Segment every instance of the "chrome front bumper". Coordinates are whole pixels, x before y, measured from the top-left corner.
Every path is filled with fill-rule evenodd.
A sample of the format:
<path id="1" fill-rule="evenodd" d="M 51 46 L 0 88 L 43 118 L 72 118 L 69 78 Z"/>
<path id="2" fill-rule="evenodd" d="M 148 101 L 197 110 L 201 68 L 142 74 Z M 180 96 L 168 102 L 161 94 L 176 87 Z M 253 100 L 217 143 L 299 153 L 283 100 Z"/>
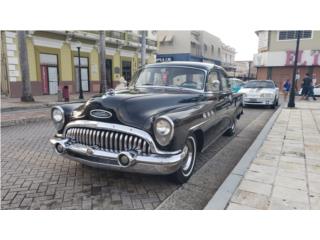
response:
<path id="1" fill-rule="evenodd" d="M 274 101 L 274 99 L 267 99 L 257 98 L 257 101 L 252 101 L 248 98 L 244 98 L 243 100 L 243 104 L 248 105 L 264 105 L 268 106 L 269 105 L 273 105 Z"/>
<path id="2" fill-rule="evenodd" d="M 178 170 L 181 165 L 186 153 L 181 151 L 172 153 L 168 152 L 160 154 L 155 154 L 145 155 L 132 151 L 116 153 L 114 152 L 110 152 L 92 148 L 81 144 L 73 143 L 68 139 L 62 139 L 52 138 L 50 141 L 57 153 L 66 157 L 72 160 L 74 160 L 86 165 L 94 167 L 121 171 L 142 173 L 149 174 L 157 174 L 161 175 L 170 174 Z M 124 166 L 120 163 L 119 158 L 121 154 L 126 155 L 130 157 L 130 163 L 126 166 Z M 60 147 L 58 151 L 58 146 Z"/>

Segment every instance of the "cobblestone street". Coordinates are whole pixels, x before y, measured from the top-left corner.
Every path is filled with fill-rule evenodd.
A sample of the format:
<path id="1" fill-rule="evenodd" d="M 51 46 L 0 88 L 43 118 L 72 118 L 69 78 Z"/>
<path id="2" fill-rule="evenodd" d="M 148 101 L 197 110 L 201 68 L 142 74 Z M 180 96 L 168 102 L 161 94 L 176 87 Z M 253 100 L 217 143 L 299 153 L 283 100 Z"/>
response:
<path id="1" fill-rule="evenodd" d="M 36 123 L 29 123 L 24 125 L 1 128 L 1 151 L 2 155 L 1 168 L 1 209 L 154 209 L 180 186 L 165 176 L 153 176 L 109 171 L 91 168 L 63 158 L 55 154 L 49 143 L 49 139 L 55 132 L 50 120 Z M 196 167 L 196 171 L 200 167 L 226 145 L 233 138 L 221 137 L 222 138 L 200 155 Z M 238 124 L 238 133 L 265 111 L 266 119 L 272 114 L 273 110 L 267 109 L 247 109 L 245 114 Z M 228 171 L 219 172 L 217 178 L 222 181 L 228 174 L 234 165 L 227 166 Z"/>

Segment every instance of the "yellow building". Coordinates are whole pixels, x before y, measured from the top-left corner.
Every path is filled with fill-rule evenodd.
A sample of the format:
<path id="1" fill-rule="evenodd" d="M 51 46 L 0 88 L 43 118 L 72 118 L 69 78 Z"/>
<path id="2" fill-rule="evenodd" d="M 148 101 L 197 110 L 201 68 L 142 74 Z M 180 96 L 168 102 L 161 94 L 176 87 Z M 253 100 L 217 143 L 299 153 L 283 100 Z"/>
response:
<path id="1" fill-rule="evenodd" d="M 68 85 L 70 94 L 79 92 L 78 61 L 78 42 L 80 42 L 80 66 L 82 87 L 84 92 L 99 92 L 100 88 L 99 49 L 98 50 L 99 31 L 29 31 L 27 38 L 27 45 L 29 68 L 32 91 L 32 95 L 56 94 L 59 88 Z M 112 87 L 116 87 L 121 76 L 123 76 L 129 83 L 133 75 L 140 65 L 141 59 L 140 48 L 141 48 L 139 31 L 106 31 L 106 36 L 105 40 L 106 48 L 106 64 L 107 80 L 111 80 Z M 1 56 L 1 92 L 12 97 L 21 97 L 21 77 L 19 57 L 19 52 L 16 32 L 12 31 L 3 31 L 1 34 L 1 47 L 2 51 Z M 147 64 L 155 62 L 155 54 L 157 49 L 156 32 L 149 31 L 147 36 L 146 59 Z"/>

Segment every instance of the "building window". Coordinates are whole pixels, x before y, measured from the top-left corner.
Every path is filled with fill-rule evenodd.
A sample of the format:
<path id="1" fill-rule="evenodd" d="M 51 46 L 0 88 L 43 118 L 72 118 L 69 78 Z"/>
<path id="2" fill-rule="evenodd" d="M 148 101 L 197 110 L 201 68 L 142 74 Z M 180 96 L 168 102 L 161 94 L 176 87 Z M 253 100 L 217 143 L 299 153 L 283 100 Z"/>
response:
<path id="1" fill-rule="evenodd" d="M 292 40 L 297 39 L 297 34 L 298 36 L 297 32 L 299 31 L 279 31 L 279 40 Z M 308 39 L 312 38 L 312 31 L 308 30 L 304 31 L 301 31 L 301 33 L 300 38 L 303 39 Z"/>
<path id="2" fill-rule="evenodd" d="M 88 92 L 89 90 L 89 69 L 88 58 L 86 57 L 81 57 L 80 60 L 81 81 L 81 83 L 83 92 Z M 78 70 L 79 64 L 78 60 L 79 61 L 78 57 L 74 57 L 75 74 L 76 78 L 76 87 L 78 93 L 79 91 L 79 68 Z"/>
<path id="3" fill-rule="evenodd" d="M 218 56 L 221 57 L 221 50 L 222 49 L 218 48 Z"/>
<path id="4" fill-rule="evenodd" d="M 40 56 L 40 72 L 42 84 L 42 88 L 43 94 L 56 94 L 58 91 L 59 80 L 58 67 L 58 56 L 54 54 L 41 53 Z"/>
<path id="5" fill-rule="evenodd" d="M 215 46 L 211 45 L 211 53 L 214 54 L 214 47 Z"/>
<path id="6" fill-rule="evenodd" d="M 207 52 L 208 48 L 206 44 L 204 44 L 204 51 Z"/>
<path id="7" fill-rule="evenodd" d="M 196 56 L 201 56 L 201 45 L 197 44 L 193 42 L 191 42 L 191 53 Z"/>
<path id="8" fill-rule="evenodd" d="M 268 67 L 267 72 L 267 79 L 272 79 L 272 67 Z"/>

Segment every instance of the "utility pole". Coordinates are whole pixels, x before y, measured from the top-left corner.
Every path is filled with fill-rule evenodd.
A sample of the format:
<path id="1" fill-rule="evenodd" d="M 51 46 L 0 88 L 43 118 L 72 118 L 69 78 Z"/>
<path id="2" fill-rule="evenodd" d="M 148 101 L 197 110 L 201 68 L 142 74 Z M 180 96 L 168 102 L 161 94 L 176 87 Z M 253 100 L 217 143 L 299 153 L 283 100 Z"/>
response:
<path id="1" fill-rule="evenodd" d="M 141 66 L 144 66 L 146 62 L 146 31 L 141 31 Z"/>
<path id="2" fill-rule="evenodd" d="M 301 31 L 297 31 L 296 33 L 297 35 L 296 48 L 294 64 L 293 74 L 291 87 L 289 99 L 288 106 L 290 108 L 294 108 L 295 106 L 295 92 L 296 80 L 297 66 L 299 50 L 300 40 L 301 35 Z"/>
<path id="3" fill-rule="evenodd" d="M 18 44 L 19 48 L 19 56 L 21 71 L 22 88 L 22 92 L 21 101 L 26 102 L 32 102 L 35 100 L 34 99 L 31 92 L 31 87 L 29 70 L 28 57 L 26 42 L 26 38 L 27 36 L 26 31 L 17 31 Z"/>
<path id="4" fill-rule="evenodd" d="M 107 79 L 110 81 L 108 82 L 107 83 L 106 68 L 106 62 L 105 39 L 105 31 L 99 31 L 99 50 L 100 68 L 100 92 L 102 93 L 106 92 L 107 88 L 110 87 L 111 87 L 111 83 L 112 79 Z"/>

